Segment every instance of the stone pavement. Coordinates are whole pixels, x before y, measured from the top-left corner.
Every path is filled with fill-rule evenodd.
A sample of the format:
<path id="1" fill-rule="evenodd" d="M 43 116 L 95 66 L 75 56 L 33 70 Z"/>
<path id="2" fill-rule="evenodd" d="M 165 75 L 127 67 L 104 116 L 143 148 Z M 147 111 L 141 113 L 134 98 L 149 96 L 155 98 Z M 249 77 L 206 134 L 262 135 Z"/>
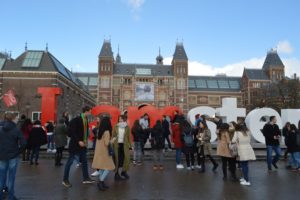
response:
<path id="1" fill-rule="evenodd" d="M 152 161 L 145 161 L 144 166 L 132 166 L 129 173 L 130 177 L 129 181 L 115 182 L 113 179 L 113 173 L 110 174 L 107 180 L 110 189 L 104 192 L 98 191 L 96 184 L 88 185 L 82 184 L 82 177 L 81 168 L 76 168 L 74 163 L 70 173 L 70 182 L 74 185 L 68 189 L 61 185 L 64 167 L 54 167 L 54 161 L 50 159 L 41 159 L 39 166 L 31 166 L 27 163 L 20 163 L 16 180 L 16 196 L 23 200 L 94 200 L 98 199 L 109 200 L 183 200 L 187 199 L 192 200 L 206 199 L 211 200 L 233 200 L 237 199 L 246 200 L 251 200 L 255 199 L 262 200 L 290 200 L 300 199 L 300 173 L 289 171 L 285 169 L 285 163 L 281 160 L 278 170 L 271 172 L 266 171 L 266 162 L 256 161 L 250 163 L 250 176 L 251 186 L 242 186 L 238 183 L 229 181 L 223 181 L 222 178 L 221 166 L 214 174 L 210 169 L 210 163 L 207 163 L 207 173 L 201 174 L 196 171 L 180 170 L 176 170 L 174 161 L 165 161 L 165 171 L 152 171 Z M 91 168 L 89 172 L 94 172 Z"/>

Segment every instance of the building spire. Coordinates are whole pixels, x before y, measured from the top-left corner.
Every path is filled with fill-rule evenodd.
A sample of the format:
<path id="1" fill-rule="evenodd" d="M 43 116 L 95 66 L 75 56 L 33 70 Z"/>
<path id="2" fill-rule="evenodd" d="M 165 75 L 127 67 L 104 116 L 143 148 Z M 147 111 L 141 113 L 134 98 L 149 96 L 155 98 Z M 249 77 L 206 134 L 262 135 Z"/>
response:
<path id="1" fill-rule="evenodd" d="M 26 52 L 28 48 L 27 47 L 27 42 L 25 42 L 25 50 Z"/>
<path id="2" fill-rule="evenodd" d="M 159 46 L 159 54 L 156 58 L 156 64 L 161 65 L 163 65 L 163 57 L 161 55 L 161 51 Z"/>
<path id="3" fill-rule="evenodd" d="M 48 43 L 46 43 L 46 52 L 48 52 Z"/>

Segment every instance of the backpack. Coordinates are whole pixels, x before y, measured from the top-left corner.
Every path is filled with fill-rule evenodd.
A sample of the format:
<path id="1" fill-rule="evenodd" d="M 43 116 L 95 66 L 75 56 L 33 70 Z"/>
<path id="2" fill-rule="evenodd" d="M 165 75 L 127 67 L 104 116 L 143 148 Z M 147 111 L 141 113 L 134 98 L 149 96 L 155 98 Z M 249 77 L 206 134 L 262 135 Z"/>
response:
<path id="1" fill-rule="evenodd" d="M 184 141 L 184 145 L 187 147 L 192 147 L 194 145 L 194 141 L 193 136 L 191 131 L 188 133 L 184 133 L 184 138 L 183 136 Z"/>

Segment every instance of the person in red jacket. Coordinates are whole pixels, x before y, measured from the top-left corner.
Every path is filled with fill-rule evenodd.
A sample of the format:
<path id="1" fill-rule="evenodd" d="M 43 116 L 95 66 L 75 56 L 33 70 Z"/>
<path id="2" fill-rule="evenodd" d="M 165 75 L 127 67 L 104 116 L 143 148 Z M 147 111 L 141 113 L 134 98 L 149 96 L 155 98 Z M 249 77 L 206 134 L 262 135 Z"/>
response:
<path id="1" fill-rule="evenodd" d="M 181 163 L 181 157 L 183 144 L 182 141 L 182 129 L 179 120 L 174 121 L 174 122 L 171 127 L 172 129 L 172 140 L 174 144 L 174 147 L 176 151 L 176 168 L 179 169 L 183 169 L 184 167 Z"/>

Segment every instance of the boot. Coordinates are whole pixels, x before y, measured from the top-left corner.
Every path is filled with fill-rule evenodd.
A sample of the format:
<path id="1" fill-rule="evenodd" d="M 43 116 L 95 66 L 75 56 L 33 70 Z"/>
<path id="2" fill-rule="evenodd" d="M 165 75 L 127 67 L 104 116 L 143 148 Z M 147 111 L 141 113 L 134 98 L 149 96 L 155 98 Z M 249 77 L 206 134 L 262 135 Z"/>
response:
<path id="1" fill-rule="evenodd" d="M 105 189 L 109 189 L 109 186 L 106 185 L 104 181 L 103 180 L 102 184 Z"/>
<path id="2" fill-rule="evenodd" d="M 59 166 L 59 156 L 56 152 L 55 157 L 55 166 Z"/>
<path id="3" fill-rule="evenodd" d="M 115 181 L 120 181 L 124 180 L 124 177 L 120 176 L 118 172 L 117 173 L 116 172 L 114 177 Z"/>
<path id="4" fill-rule="evenodd" d="M 218 165 L 216 161 L 210 156 L 208 156 L 210 160 L 213 164 L 213 166 L 212 171 L 215 172 L 218 167 Z"/>
<path id="5" fill-rule="evenodd" d="M 239 181 L 237 177 L 236 176 L 235 172 L 231 172 L 231 178 L 233 182 L 235 182 Z"/>
<path id="6" fill-rule="evenodd" d="M 103 181 L 99 181 L 97 184 L 98 189 L 101 191 L 105 191 L 104 184 L 103 185 L 104 182 Z"/>
<path id="7" fill-rule="evenodd" d="M 129 176 L 126 171 L 122 171 L 121 174 L 121 176 L 125 178 L 126 180 L 129 179 Z"/>

